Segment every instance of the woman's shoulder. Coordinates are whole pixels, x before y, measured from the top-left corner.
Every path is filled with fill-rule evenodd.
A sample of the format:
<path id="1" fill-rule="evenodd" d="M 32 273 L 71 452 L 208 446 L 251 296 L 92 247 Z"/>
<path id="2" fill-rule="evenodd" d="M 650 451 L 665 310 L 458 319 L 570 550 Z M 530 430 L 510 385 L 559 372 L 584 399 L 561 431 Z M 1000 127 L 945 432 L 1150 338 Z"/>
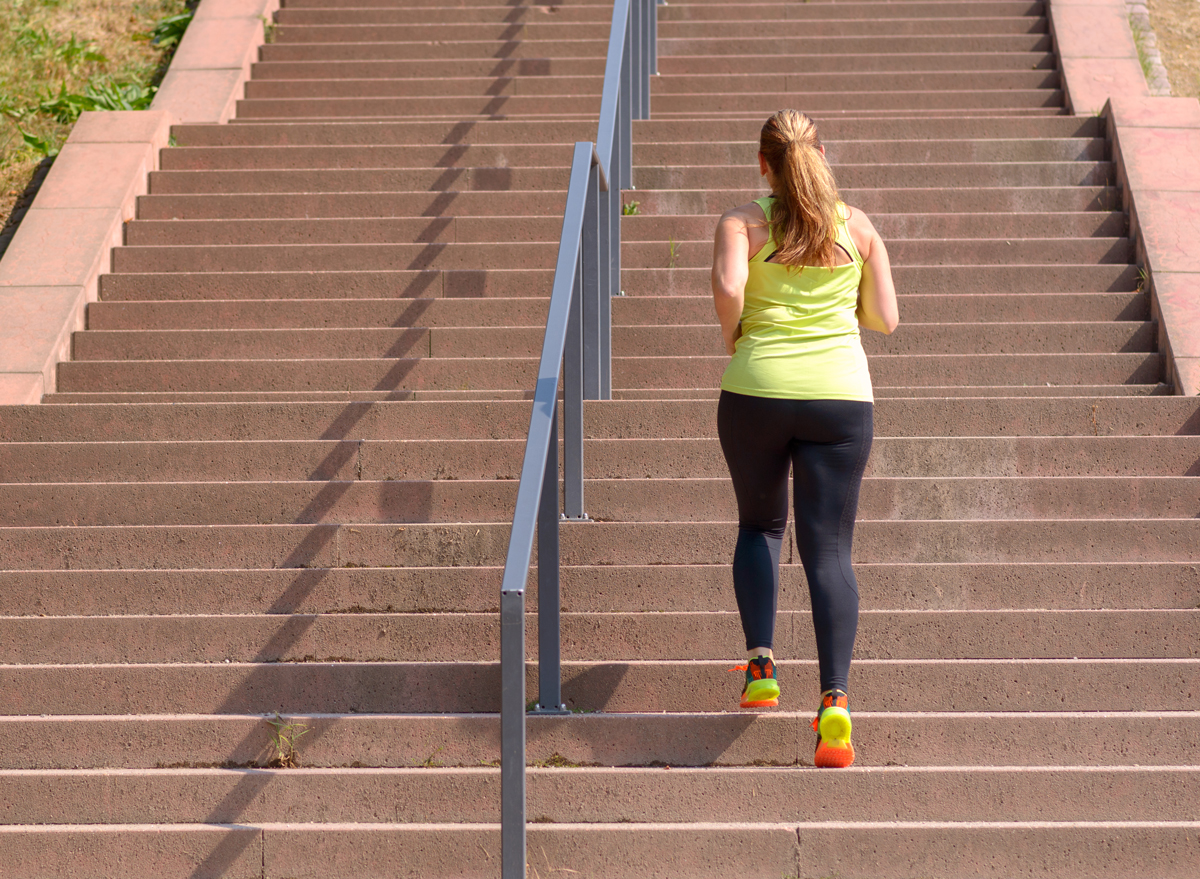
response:
<path id="1" fill-rule="evenodd" d="M 875 228 L 869 217 L 862 210 L 842 203 L 841 210 L 847 230 L 864 260 L 868 257 L 872 242 L 877 235 Z"/>
<path id="2" fill-rule="evenodd" d="M 767 222 L 767 215 L 761 203 L 764 199 L 760 199 L 728 209 L 721 217 L 720 221 L 731 220 L 743 222 L 748 226 L 761 226 Z"/>

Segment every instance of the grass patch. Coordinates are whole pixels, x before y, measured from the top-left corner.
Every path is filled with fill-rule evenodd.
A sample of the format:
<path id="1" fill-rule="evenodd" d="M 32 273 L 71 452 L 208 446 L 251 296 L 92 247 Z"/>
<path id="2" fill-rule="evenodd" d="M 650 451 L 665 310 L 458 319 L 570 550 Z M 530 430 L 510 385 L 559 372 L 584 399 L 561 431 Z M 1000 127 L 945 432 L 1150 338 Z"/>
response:
<path id="1" fill-rule="evenodd" d="M 0 220 L 6 225 L 16 203 L 28 187 L 43 160 L 57 153 L 83 109 L 141 109 L 148 105 L 190 16 L 186 0 L 0 0 Z"/>
<path id="2" fill-rule="evenodd" d="M 1152 66 L 1145 48 L 1146 34 L 1139 21 L 1129 14 L 1129 22 L 1136 48 L 1140 65 L 1147 83 L 1151 81 L 1153 74 Z"/>

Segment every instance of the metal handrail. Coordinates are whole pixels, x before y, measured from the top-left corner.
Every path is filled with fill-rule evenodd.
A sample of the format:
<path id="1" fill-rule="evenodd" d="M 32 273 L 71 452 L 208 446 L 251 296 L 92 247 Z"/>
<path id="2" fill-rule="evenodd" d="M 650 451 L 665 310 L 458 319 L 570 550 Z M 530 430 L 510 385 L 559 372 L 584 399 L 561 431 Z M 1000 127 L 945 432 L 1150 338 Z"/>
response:
<path id="1" fill-rule="evenodd" d="M 525 596 L 535 531 L 538 539 L 539 696 L 533 714 L 567 714 L 561 695 L 559 519 L 585 520 L 583 486 L 583 399 L 611 399 L 611 296 L 620 295 L 620 189 L 632 186 L 632 119 L 649 116 L 649 77 L 656 64 L 656 0 L 615 0 L 603 89 L 597 142 L 576 142 L 528 435 L 501 588 L 501 879 L 526 879 L 526 815 Z M 559 504 L 558 384 L 563 379 L 563 516 Z"/>

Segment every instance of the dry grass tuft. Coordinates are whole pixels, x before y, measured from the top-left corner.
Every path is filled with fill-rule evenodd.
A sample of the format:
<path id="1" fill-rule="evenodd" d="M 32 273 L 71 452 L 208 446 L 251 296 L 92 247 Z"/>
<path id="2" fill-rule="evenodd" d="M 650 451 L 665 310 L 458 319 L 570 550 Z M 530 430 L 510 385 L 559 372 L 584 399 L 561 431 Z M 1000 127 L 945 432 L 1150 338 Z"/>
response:
<path id="1" fill-rule="evenodd" d="M 6 223 L 15 203 L 29 184 L 44 155 L 26 142 L 22 132 L 44 142 L 52 152 L 63 144 L 72 125 L 36 108 L 43 102 L 54 99 L 65 86 L 66 93 L 83 93 L 89 85 L 100 86 L 110 83 L 154 84 L 167 53 L 149 41 L 148 33 L 160 19 L 185 11 L 185 0 L 0 0 L 0 118 L 0 224 Z"/>

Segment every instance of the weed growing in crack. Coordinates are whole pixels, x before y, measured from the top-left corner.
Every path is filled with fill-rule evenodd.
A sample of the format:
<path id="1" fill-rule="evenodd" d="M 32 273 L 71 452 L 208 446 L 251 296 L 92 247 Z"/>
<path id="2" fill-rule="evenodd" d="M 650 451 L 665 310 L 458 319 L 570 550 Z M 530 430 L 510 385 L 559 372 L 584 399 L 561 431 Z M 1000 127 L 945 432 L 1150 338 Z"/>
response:
<path id="1" fill-rule="evenodd" d="M 273 729 L 270 739 L 274 754 L 268 765 L 277 768 L 295 768 L 299 766 L 298 753 L 296 745 L 299 739 L 310 731 L 306 724 L 289 721 L 285 721 L 277 712 L 275 717 L 266 721 Z"/>

